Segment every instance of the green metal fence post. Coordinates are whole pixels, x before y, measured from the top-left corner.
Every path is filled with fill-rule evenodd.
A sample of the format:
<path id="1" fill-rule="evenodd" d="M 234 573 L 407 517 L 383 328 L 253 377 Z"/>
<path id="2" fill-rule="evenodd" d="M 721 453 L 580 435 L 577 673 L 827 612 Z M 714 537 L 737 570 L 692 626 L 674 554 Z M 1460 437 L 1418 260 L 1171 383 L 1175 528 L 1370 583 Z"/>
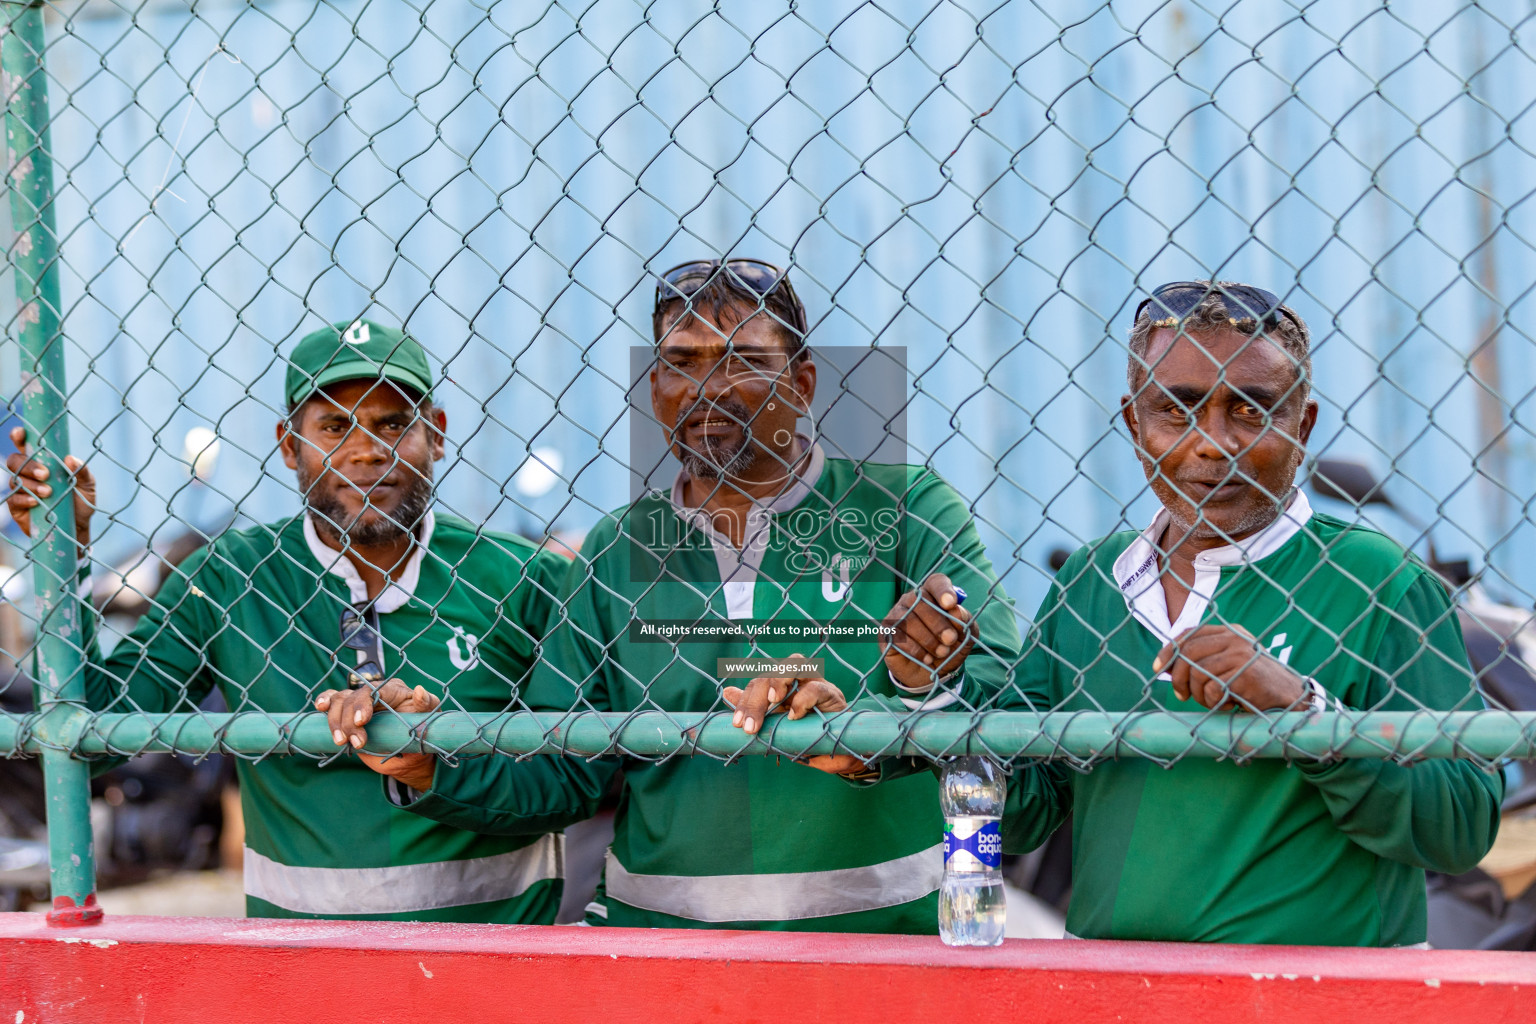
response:
<path id="1" fill-rule="evenodd" d="M 0 90 L 5 97 L 10 207 L 16 237 L 9 255 L 18 297 L 16 319 L 23 384 L 19 413 L 39 457 L 55 482 L 66 478 L 62 457 L 68 450 L 64 351 L 60 325 L 60 293 L 49 124 L 50 118 L 44 62 L 44 21 L 40 3 L 7 3 L 0 41 Z M 103 916 L 95 898 L 95 869 L 89 811 L 89 765 L 71 756 L 84 700 L 81 611 L 75 585 L 77 556 L 72 498 L 68 488 L 55 486 L 54 495 L 34 519 L 33 576 L 40 611 L 36 645 L 39 715 L 34 732 L 42 740 L 53 906 L 47 920 L 58 927 L 93 923 Z"/>

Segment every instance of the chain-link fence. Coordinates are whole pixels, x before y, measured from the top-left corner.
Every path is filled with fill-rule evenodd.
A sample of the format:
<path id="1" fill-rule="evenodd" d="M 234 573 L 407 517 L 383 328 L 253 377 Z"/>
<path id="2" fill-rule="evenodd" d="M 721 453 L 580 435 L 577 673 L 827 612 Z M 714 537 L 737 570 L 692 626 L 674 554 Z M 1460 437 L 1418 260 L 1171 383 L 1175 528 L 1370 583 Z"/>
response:
<path id="1" fill-rule="evenodd" d="M 1536 659 L 1530 332 L 1532 106 L 1536 77 L 1526 4 L 1451 2 L 811 3 L 211 2 L 5 4 L 12 276 L 19 298 L 0 384 L 58 482 L 66 451 L 84 458 L 96 486 L 80 563 L 63 487 L 35 511 L 34 541 L 8 525 L 0 645 L 15 666 L 0 751 L 44 753 L 57 786 L 83 786 L 81 757 L 171 750 L 370 777 L 312 704 L 366 664 L 444 699 L 425 720 L 391 713 L 369 725 L 371 751 L 657 759 L 848 754 L 865 761 L 982 749 L 1009 763 L 1049 757 L 1083 769 L 1117 758 L 1468 759 L 1483 770 L 1533 753 Z M 376 343 L 386 363 L 412 346 L 423 346 L 443 452 L 406 455 L 388 423 L 342 410 L 385 453 L 325 505 L 335 451 L 292 419 L 331 367 Z M 1172 384 L 1177 346 L 1128 348 L 1138 309 L 1160 283 L 1211 279 L 1249 282 L 1274 294 L 1218 292 L 1239 335 L 1309 324 L 1313 426 L 1289 349 L 1279 391 L 1234 369 L 1255 347 L 1208 356 L 1205 391 Z M 669 267 L 732 256 L 783 267 L 805 307 L 811 359 L 753 355 L 741 317 L 706 316 L 736 348 L 698 355 L 664 348 L 691 333 L 655 308 Z M 853 707 L 743 734 L 721 689 L 755 675 L 725 661 L 813 658 Z M 1257 695 L 1212 669 L 1246 707 L 1201 700 L 1161 646 L 1201 622 L 1245 629 L 1249 664 L 1305 689 Z M 397 514 L 425 480 L 432 499 L 382 590 L 348 560 L 373 542 L 349 528 Z M 892 607 L 940 571 L 965 603 L 901 634 L 913 672 L 887 655 Z M 333 346 L 292 391 L 294 345 L 330 323 Z M 731 462 L 730 436 L 765 449 L 780 475 Z M 1178 328 L 1195 303 L 1166 292 L 1146 319 Z M 1166 506 L 1191 536 L 1140 532 Z M 976 623 L 977 647 L 952 663 L 961 617 Z M 758 328 L 791 327 L 758 290 Z M 700 520 L 691 507 L 737 508 L 741 521 Z M 753 502 L 732 504 L 733 479 L 754 481 Z M 1304 441 L 1307 464 L 1267 449 Z M 43 703 L 22 707 L 31 673 Z"/>

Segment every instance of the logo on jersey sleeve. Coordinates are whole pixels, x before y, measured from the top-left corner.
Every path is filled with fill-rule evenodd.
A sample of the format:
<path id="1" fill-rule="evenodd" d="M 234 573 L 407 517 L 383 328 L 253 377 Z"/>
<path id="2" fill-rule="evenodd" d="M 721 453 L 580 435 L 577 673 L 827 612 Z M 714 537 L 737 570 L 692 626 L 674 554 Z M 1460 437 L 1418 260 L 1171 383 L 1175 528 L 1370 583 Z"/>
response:
<path id="1" fill-rule="evenodd" d="M 1269 643 L 1266 650 L 1282 664 L 1288 665 L 1290 657 L 1294 649 L 1294 645 L 1286 645 L 1288 633 L 1278 633 Z"/>
<path id="2" fill-rule="evenodd" d="M 469 633 L 461 627 L 451 626 L 454 635 L 447 640 L 447 647 L 450 661 L 453 666 L 461 671 L 467 671 L 479 666 L 478 644 L 479 638 Z"/>
<path id="3" fill-rule="evenodd" d="M 822 570 L 822 595 L 825 600 L 832 603 L 842 602 L 848 595 L 853 567 L 851 559 L 846 555 L 838 553 L 832 556 L 831 564 Z"/>

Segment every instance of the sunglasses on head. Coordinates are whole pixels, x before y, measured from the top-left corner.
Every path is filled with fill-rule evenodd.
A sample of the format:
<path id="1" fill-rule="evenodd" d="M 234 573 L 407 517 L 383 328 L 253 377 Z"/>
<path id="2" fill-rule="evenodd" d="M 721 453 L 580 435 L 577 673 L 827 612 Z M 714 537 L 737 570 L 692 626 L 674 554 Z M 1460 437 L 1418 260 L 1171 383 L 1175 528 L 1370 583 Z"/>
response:
<path id="1" fill-rule="evenodd" d="M 1282 317 L 1291 321 L 1299 330 L 1302 326 L 1295 316 L 1273 292 L 1246 284 L 1217 284 L 1212 282 L 1180 281 L 1161 285 L 1137 306 L 1133 324 L 1149 309 L 1155 326 L 1172 326 L 1183 320 L 1210 295 L 1220 294 L 1232 321 L 1252 318 L 1268 329 L 1278 327 Z"/>
<path id="2" fill-rule="evenodd" d="M 380 660 L 382 656 L 381 637 L 356 608 L 348 607 L 341 610 L 339 627 L 342 647 L 365 654 L 355 666 L 347 668 L 349 686 L 355 688 L 382 681 L 384 673 Z"/>
<path id="3" fill-rule="evenodd" d="M 794 312 L 790 326 L 803 336 L 806 331 L 804 308 L 787 277 L 787 272 L 772 264 L 760 260 L 759 259 L 701 260 L 682 263 L 661 274 L 657 284 L 653 312 L 659 312 L 665 303 L 679 299 L 687 300 L 719 276 L 724 275 L 728 282 L 762 300 L 777 289 L 786 299 Z"/>

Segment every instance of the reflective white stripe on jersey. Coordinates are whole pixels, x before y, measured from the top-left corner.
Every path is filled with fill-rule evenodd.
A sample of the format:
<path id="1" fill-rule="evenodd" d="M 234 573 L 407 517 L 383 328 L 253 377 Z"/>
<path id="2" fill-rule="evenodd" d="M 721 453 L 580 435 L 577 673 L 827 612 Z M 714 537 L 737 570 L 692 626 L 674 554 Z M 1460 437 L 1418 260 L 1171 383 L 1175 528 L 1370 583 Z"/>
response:
<path id="1" fill-rule="evenodd" d="M 642 909 L 702 922 L 715 923 L 800 920 L 886 908 L 923 898 L 939 888 L 942 876 L 942 843 L 908 856 L 863 867 L 808 872 L 694 876 L 630 874 L 609 849 L 605 869 L 606 894 L 612 899 Z"/>
<path id="2" fill-rule="evenodd" d="M 283 865 L 248 848 L 244 850 L 244 893 L 293 912 L 326 915 L 381 914 L 411 912 L 491 902 L 516 897 L 541 880 L 563 878 L 564 835 L 546 835 L 524 848 L 488 857 L 372 868 L 320 868 Z"/>

